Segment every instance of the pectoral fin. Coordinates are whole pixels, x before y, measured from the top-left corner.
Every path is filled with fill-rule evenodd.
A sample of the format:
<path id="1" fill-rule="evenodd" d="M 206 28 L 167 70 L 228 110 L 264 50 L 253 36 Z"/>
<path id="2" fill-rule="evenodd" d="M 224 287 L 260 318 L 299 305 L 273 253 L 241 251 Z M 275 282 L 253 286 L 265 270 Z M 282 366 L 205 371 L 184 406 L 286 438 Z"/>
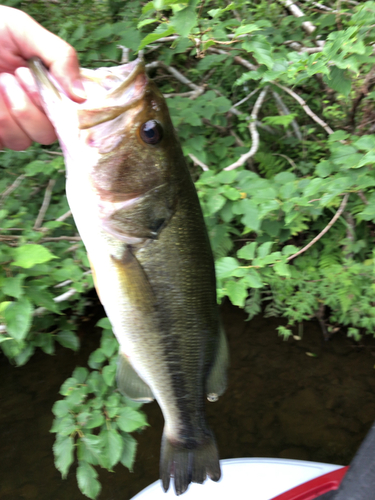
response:
<path id="1" fill-rule="evenodd" d="M 227 341 L 224 329 L 220 322 L 219 331 L 219 340 L 215 357 L 214 362 L 206 382 L 206 387 L 207 399 L 212 402 L 216 401 L 225 391 L 227 383 L 227 370 L 229 363 L 229 355 Z"/>
<path id="2" fill-rule="evenodd" d="M 120 352 L 119 354 L 117 370 L 117 384 L 120 391 L 122 393 L 129 398 L 137 402 L 148 403 L 154 400 L 154 397 L 149 387 L 138 375 L 130 363 L 128 358 L 124 353 Z"/>

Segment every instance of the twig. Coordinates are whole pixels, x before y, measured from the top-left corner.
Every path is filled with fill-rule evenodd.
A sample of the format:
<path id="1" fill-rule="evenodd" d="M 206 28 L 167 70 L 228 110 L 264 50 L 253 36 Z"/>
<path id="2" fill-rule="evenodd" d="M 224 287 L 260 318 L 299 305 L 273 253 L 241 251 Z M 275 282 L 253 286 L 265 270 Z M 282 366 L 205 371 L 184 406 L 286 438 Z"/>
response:
<path id="1" fill-rule="evenodd" d="M 63 153 L 61 152 L 57 152 L 53 151 L 45 150 L 46 153 L 52 155 L 63 156 Z"/>
<path id="2" fill-rule="evenodd" d="M 53 298 L 53 302 L 59 303 L 67 300 L 77 293 L 78 292 L 77 290 L 72 288 L 62 294 L 58 296 Z M 48 310 L 44 307 L 39 307 L 34 310 L 32 315 L 35 316 L 39 316 L 45 313 Z M 0 324 L 0 333 L 3 333 L 7 331 L 6 325 L 4 324 Z"/>
<path id="3" fill-rule="evenodd" d="M 268 91 L 268 87 L 267 85 L 260 93 L 254 105 L 251 115 L 252 120 L 249 125 L 250 135 L 251 133 L 252 144 L 250 150 L 245 154 L 241 155 L 239 159 L 235 162 L 225 168 L 226 171 L 234 169 L 242 165 L 257 152 L 259 145 L 259 135 L 255 121 L 264 99 Z"/>
<path id="4" fill-rule="evenodd" d="M 11 194 L 14 190 L 16 190 L 21 183 L 25 176 L 23 173 L 22 175 L 18 176 L 14 182 L 0 195 L 0 202 L 3 202 L 5 198 Z"/>
<path id="5" fill-rule="evenodd" d="M 300 54 L 305 53 L 309 54 L 321 52 L 322 51 L 324 46 L 324 42 L 322 43 L 319 42 L 319 46 L 317 47 L 305 47 L 300 43 L 292 40 L 288 40 L 284 42 L 284 44 L 289 46 L 300 53 Z"/>
<path id="6" fill-rule="evenodd" d="M 272 93 L 275 99 L 281 110 L 283 115 L 288 115 L 292 113 L 290 111 L 283 101 L 281 97 L 276 91 L 272 91 Z M 298 138 L 296 139 L 302 140 L 302 135 L 298 125 L 295 119 L 293 119 L 291 123 L 292 126 L 296 137 Z"/>
<path id="7" fill-rule="evenodd" d="M 63 282 L 59 283 L 55 285 L 54 284 L 54 288 L 62 288 L 60 287 L 66 286 L 74 282 L 73 281 L 73 280 L 68 279 L 70 280 L 66 280 Z M 91 268 L 90 270 L 86 271 L 82 274 L 83 276 L 87 275 L 92 274 Z"/>
<path id="8" fill-rule="evenodd" d="M 40 242 L 55 241 L 81 241 L 81 237 L 79 236 L 61 236 L 57 237 L 43 237 L 38 241 Z M 18 235 L 0 235 L 0 241 L 16 241 L 18 240 L 22 237 Z"/>
<path id="9" fill-rule="evenodd" d="M 72 215 L 72 214 L 71 210 L 68 210 L 68 211 L 56 219 L 56 222 L 62 222 Z"/>
<path id="10" fill-rule="evenodd" d="M 274 156 L 278 156 L 282 157 L 287 160 L 294 169 L 297 169 L 297 166 L 293 160 L 286 155 L 282 154 L 273 153 L 272 155 Z"/>
<path id="11" fill-rule="evenodd" d="M 180 97 L 195 97 L 197 93 L 196 89 L 188 92 L 177 93 L 163 94 L 164 99 L 165 98 Z"/>
<path id="12" fill-rule="evenodd" d="M 79 236 L 61 236 L 57 237 L 45 237 L 41 238 L 40 242 L 55 241 L 81 241 L 81 237 Z"/>
<path id="13" fill-rule="evenodd" d="M 289 261 L 300 255 L 310 248 L 310 247 L 318 241 L 322 236 L 328 232 L 328 231 L 337 220 L 340 216 L 344 210 L 347 203 L 349 197 L 349 193 L 346 193 L 341 203 L 339 208 L 334 216 L 324 229 L 304 247 L 300 250 L 287 258 L 287 261 Z"/>
<path id="14" fill-rule="evenodd" d="M 192 154 L 187 155 L 191 158 L 194 163 L 198 165 L 205 171 L 209 171 L 209 167 L 205 164 L 202 162 Z"/>
<path id="15" fill-rule="evenodd" d="M 248 61 L 239 56 L 234 56 L 234 61 L 242 65 L 248 69 L 254 71 L 259 67 L 252 64 Z M 209 52 L 226 55 L 228 55 L 228 52 L 222 49 L 218 49 L 213 47 L 210 47 L 206 50 Z"/>
<path id="16" fill-rule="evenodd" d="M 154 61 L 154 62 L 147 64 L 146 67 L 148 69 L 159 67 L 163 68 L 170 72 L 174 77 L 182 83 L 195 90 L 195 94 L 191 96 L 192 99 L 197 97 L 205 92 L 205 87 L 199 86 L 192 82 L 181 73 L 177 70 L 171 66 L 167 65 L 161 61 Z"/>
<path id="17" fill-rule="evenodd" d="M 254 95 L 256 93 L 259 91 L 259 88 L 257 88 L 251 92 L 244 98 L 233 105 L 234 108 L 239 106 L 241 105 Z"/>
<path id="18" fill-rule="evenodd" d="M 357 193 L 357 194 L 363 202 L 366 205 L 370 204 L 369 203 L 363 192 L 360 189 Z"/>
<path id="19" fill-rule="evenodd" d="M 50 179 L 46 188 L 43 201 L 33 228 L 35 230 L 41 229 L 40 228 L 43 221 L 49 205 L 50 203 L 53 188 L 56 182 L 56 180 L 54 179 Z"/>
<path id="20" fill-rule="evenodd" d="M 323 10 L 327 11 L 329 12 L 334 10 L 330 7 L 328 7 L 324 5 L 314 1 L 309 2 L 314 6 Z"/>
<path id="21" fill-rule="evenodd" d="M 300 96 L 290 89 L 274 81 L 270 82 L 272 83 L 293 97 L 302 107 L 306 113 L 308 115 L 317 123 L 330 135 L 334 133 L 334 131 L 330 128 L 328 124 L 327 124 L 313 112 L 303 99 Z"/>
<path id="22" fill-rule="evenodd" d="M 304 17 L 305 15 L 300 8 L 296 5 L 295 4 L 293 0 L 277 0 L 289 10 L 294 16 L 298 18 L 300 17 Z M 306 22 L 302 22 L 302 26 L 308 34 L 312 34 L 316 29 L 316 27 L 309 21 L 304 21 Z"/>

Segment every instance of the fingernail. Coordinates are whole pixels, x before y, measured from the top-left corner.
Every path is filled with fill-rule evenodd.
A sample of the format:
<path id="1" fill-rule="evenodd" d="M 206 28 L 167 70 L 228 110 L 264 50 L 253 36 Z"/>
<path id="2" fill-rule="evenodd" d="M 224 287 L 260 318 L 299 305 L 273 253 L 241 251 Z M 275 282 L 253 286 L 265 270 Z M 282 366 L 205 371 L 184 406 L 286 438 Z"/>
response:
<path id="1" fill-rule="evenodd" d="M 87 95 L 81 80 L 77 80 L 75 81 L 74 81 L 71 88 L 73 93 L 78 97 L 85 100 L 87 99 Z"/>

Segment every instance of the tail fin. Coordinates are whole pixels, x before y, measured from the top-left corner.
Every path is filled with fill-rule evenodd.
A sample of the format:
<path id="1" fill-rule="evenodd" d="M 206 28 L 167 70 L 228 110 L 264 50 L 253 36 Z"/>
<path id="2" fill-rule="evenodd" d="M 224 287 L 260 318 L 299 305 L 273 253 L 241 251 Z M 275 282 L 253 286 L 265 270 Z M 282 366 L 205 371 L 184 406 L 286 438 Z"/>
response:
<path id="1" fill-rule="evenodd" d="M 202 484 L 208 475 L 214 481 L 219 481 L 221 474 L 218 452 L 215 440 L 211 432 L 210 432 L 202 443 L 197 445 L 193 448 L 184 446 L 181 442 L 174 443 L 168 439 L 164 433 L 162 439 L 160 465 L 160 476 L 164 491 L 168 491 L 170 483 L 170 478 L 174 476 L 174 487 L 177 496 L 185 492 L 191 482 Z"/>

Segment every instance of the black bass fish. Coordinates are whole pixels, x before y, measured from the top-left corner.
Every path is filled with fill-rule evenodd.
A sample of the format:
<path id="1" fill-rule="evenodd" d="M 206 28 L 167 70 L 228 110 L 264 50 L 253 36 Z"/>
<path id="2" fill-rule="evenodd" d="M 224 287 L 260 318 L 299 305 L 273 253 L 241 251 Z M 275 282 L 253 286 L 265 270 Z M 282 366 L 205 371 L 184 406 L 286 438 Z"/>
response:
<path id="1" fill-rule="evenodd" d="M 88 100 L 80 105 L 70 101 L 38 60 L 31 60 L 30 68 L 35 77 L 45 110 L 56 129 L 64 154 L 67 171 L 66 190 L 69 204 L 80 234 L 88 252 L 97 291 L 120 345 L 117 379 L 119 388 L 128 397 L 145 403 L 157 399 L 163 413 L 165 424 L 161 447 L 160 474 L 163 487 L 166 492 L 173 476 L 176 495 L 184 493 L 191 482 L 202 483 L 208 475 L 215 482 L 221 475 L 217 445 L 205 417 L 205 396 L 214 401 L 225 391 L 228 359 L 226 337 L 219 324 L 213 258 L 197 194 L 189 173 L 162 94 L 147 76 L 141 59 L 120 66 L 91 70 L 83 69 L 81 73 Z"/>

